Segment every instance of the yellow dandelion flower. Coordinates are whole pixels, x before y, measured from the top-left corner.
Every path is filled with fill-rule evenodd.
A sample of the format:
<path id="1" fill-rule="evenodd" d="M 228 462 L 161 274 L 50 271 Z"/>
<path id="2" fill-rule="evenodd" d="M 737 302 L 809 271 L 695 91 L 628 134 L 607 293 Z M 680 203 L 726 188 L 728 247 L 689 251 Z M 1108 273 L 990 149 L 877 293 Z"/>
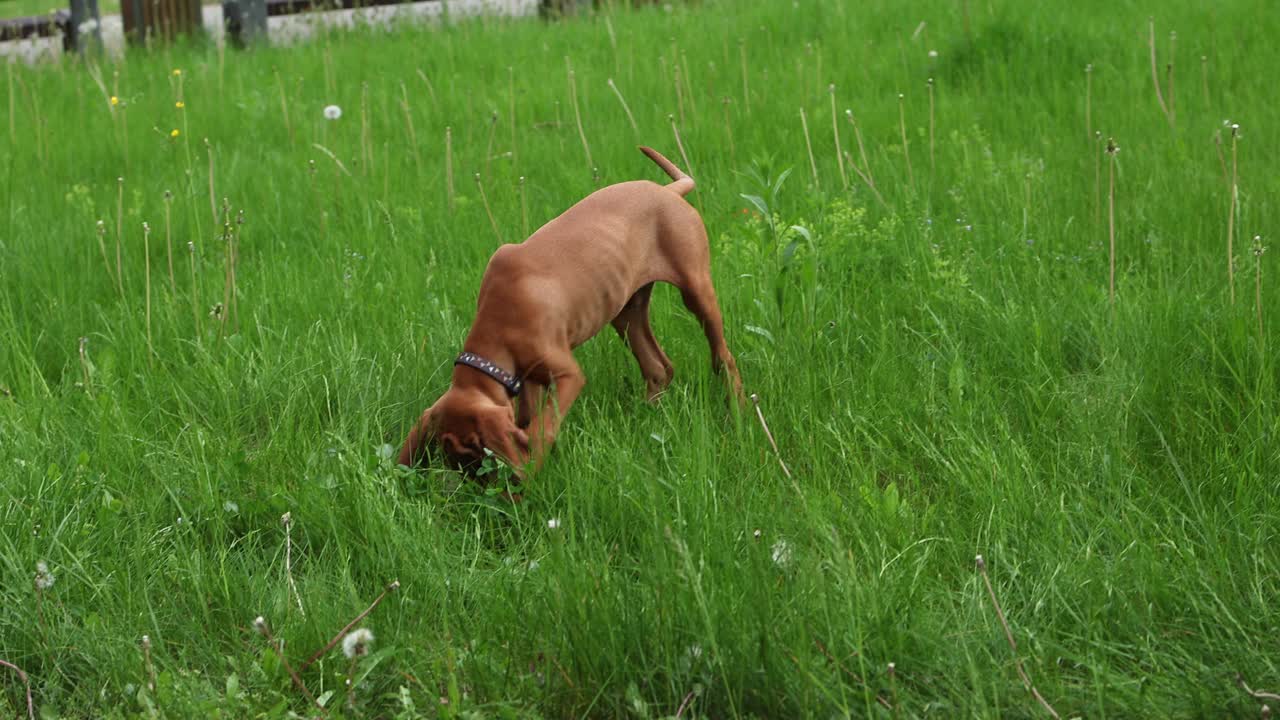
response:
<path id="1" fill-rule="evenodd" d="M 182 73 L 181 69 L 179 69 L 175 68 L 171 73 L 175 76 L 180 76 Z"/>
<path id="2" fill-rule="evenodd" d="M 109 100 L 110 100 L 110 104 L 113 106 L 119 105 L 119 98 L 116 96 L 111 96 Z"/>
<path id="3" fill-rule="evenodd" d="M 182 109 L 185 108 L 185 103 L 181 101 L 177 101 L 174 106 L 178 109 Z"/>
<path id="4" fill-rule="evenodd" d="M 173 129 L 170 134 L 170 138 L 175 138 L 179 137 L 180 133 L 181 132 L 177 129 Z"/>

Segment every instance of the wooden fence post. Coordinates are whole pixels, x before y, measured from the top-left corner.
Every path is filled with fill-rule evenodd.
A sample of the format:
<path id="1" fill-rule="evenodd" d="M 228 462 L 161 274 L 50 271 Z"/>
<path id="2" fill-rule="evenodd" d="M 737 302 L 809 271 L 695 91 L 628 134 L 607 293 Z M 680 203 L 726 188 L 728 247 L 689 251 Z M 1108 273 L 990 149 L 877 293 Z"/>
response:
<path id="1" fill-rule="evenodd" d="M 98 0 L 70 0 L 70 15 L 69 24 L 64 41 L 64 50 L 68 52 L 78 52 L 83 54 L 90 45 L 96 53 L 102 49 L 101 39 L 100 16 Z"/>
<path id="2" fill-rule="evenodd" d="M 265 0 L 224 0 L 222 5 L 226 31 L 233 44 L 242 48 L 258 42 L 265 42 L 267 38 L 267 8 Z"/>

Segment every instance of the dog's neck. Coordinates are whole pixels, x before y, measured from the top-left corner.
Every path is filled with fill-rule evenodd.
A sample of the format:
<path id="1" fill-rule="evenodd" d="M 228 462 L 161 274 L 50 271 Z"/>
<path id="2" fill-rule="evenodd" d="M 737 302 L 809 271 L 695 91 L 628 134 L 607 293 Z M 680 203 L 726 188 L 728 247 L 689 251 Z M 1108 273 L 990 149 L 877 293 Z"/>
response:
<path id="1" fill-rule="evenodd" d="M 494 403 L 500 405 L 508 405 L 512 400 L 503 384 L 496 379 L 472 367 L 460 364 L 453 367 L 453 386 L 458 389 L 481 394 Z M 488 343 L 470 337 L 464 342 L 463 351 L 476 355 L 513 374 L 517 374 L 519 370 L 515 365 L 515 360 L 510 352 L 496 343 Z"/>

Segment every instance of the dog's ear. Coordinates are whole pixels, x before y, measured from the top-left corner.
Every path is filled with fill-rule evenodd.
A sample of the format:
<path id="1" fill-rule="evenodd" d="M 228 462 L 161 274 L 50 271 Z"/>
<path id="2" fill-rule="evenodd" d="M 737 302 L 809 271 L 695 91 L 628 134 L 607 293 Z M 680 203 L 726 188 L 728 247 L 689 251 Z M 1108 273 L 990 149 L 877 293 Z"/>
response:
<path id="1" fill-rule="evenodd" d="M 411 430 L 404 443 L 398 459 L 398 464 L 409 467 L 414 467 L 420 460 L 428 443 L 433 439 L 435 432 L 434 404 L 424 411 Z"/>
<path id="2" fill-rule="evenodd" d="M 491 410 L 485 411 L 479 419 L 478 427 L 483 445 L 493 452 L 501 456 L 522 477 L 530 455 L 529 438 L 527 432 L 516 426 L 514 417 L 509 408 L 496 407 Z"/>

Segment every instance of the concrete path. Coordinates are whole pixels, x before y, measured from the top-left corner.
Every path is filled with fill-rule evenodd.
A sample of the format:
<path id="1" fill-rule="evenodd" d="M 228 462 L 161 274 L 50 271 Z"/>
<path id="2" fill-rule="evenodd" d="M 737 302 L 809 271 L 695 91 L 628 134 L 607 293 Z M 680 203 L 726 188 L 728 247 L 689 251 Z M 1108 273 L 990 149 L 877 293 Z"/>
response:
<path id="1" fill-rule="evenodd" d="M 308 39 L 319 29 L 331 27 L 355 27 L 357 23 L 385 27 L 395 22 L 437 22 L 444 10 L 444 3 L 439 0 L 427 0 L 396 5 L 357 9 L 316 12 L 268 18 L 268 34 L 271 44 L 290 44 Z M 450 14 L 458 16 L 472 16 L 486 13 L 513 16 L 537 15 L 539 0 L 448 0 Z M 31 63 L 55 61 L 63 54 L 61 37 L 55 38 L 35 38 L 0 43 L 0 57 L 11 62 L 16 60 Z M 124 52 L 123 20 L 119 14 L 101 17 L 101 29 L 104 49 L 109 56 L 120 57 Z M 218 44 L 225 42 L 222 5 L 203 5 L 203 25 Z"/>

